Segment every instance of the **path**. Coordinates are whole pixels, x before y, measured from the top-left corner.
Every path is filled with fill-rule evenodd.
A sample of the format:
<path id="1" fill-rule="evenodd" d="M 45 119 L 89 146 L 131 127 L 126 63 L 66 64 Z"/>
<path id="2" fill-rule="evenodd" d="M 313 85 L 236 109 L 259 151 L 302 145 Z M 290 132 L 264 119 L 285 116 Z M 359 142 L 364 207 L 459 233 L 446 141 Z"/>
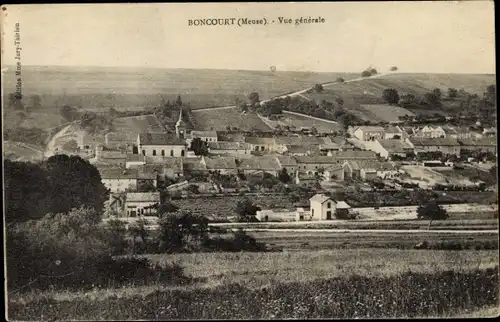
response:
<path id="1" fill-rule="evenodd" d="M 421 233 L 430 234 L 498 234 L 498 230 L 430 230 L 408 229 L 405 230 L 401 229 L 333 229 L 296 229 L 264 228 L 246 228 L 245 231 L 250 232 L 306 232 L 349 233 L 397 233 L 406 234 L 410 233 L 423 234 Z M 239 229 L 234 228 L 233 231 L 237 231 Z"/>

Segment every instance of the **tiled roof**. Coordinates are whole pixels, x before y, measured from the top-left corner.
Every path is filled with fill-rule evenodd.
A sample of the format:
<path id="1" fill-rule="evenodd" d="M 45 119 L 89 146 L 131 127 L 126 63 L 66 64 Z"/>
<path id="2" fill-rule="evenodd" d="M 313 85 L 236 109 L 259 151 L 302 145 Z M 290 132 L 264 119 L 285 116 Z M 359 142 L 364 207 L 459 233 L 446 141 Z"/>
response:
<path id="1" fill-rule="evenodd" d="M 377 160 L 348 160 L 350 161 L 346 161 L 350 166 L 353 170 L 369 169 L 373 169 L 378 171 L 389 170 L 396 170 L 396 166 L 389 162 L 381 162 Z"/>
<path id="2" fill-rule="evenodd" d="M 389 152 L 399 153 L 403 153 L 409 151 L 407 150 L 412 149 L 412 147 L 406 143 L 402 141 L 395 139 L 389 139 L 387 140 L 378 140 L 381 146 Z"/>
<path id="3" fill-rule="evenodd" d="M 457 139 L 451 138 L 413 138 L 410 140 L 413 145 L 418 146 L 459 146 L 460 144 Z"/>
<path id="4" fill-rule="evenodd" d="M 214 170 L 221 169 L 237 169 L 236 160 L 234 157 L 227 157 L 221 156 L 219 157 L 214 157 L 210 158 L 208 157 L 204 157 L 205 162 L 207 169 L 211 170 L 216 169 Z"/>
<path id="5" fill-rule="evenodd" d="M 143 145 L 180 145 L 184 146 L 186 144 L 185 141 L 177 137 L 176 135 L 168 133 L 140 133 L 139 136 L 140 144 Z"/>
<path id="6" fill-rule="evenodd" d="M 337 163 L 336 159 L 334 157 L 326 156 L 296 156 L 295 159 L 299 164 L 333 164 Z"/>
<path id="7" fill-rule="evenodd" d="M 384 132 L 384 128 L 380 126 L 359 126 L 356 130 L 360 129 L 361 130 L 367 132 L 365 131 L 374 132 Z"/>
<path id="8" fill-rule="evenodd" d="M 262 145 L 275 144 L 275 140 L 274 138 L 264 137 L 246 137 L 245 140 L 245 142 L 251 144 Z"/>
<path id="9" fill-rule="evenodd" d="M 132 193 L 127 193 L 126 197 L 126 201 L 129 202 L 160 202 L 160 193 L 158 192 L 136 192 Z"/>
<path id="10" fill-rule="evenodd" d="M 277 156 L 276 158 L 281 166 L 296 166 L 297 164 L 296 160 L 294 158 L 287 156 Z"/>
<path id="11" fill-rule="evenodd" d="M 102 179 L 137 179 L 138 177 L 138 171 L 135 169 L 125 169 L 117 167 L 112 167 L 114 168 L 100 168 L 99 171 Z"/>
<path id="12" fill-rule="evenodd" d="M 293 154 L 295 153 L 299 154 L 304 154 L 310 152 L 310 149 L 306 148 L 308 147 L 300 146 L 287 146 L 286 152 Z"/>
<path id="13" fill-rule="evenodd" d="M 208 146 L 210 149 L 219 150 L 249 150 L 250 146 L 246 143 L 240 142 L 224 142 L 221 141 L 217 142 L 208 142 Z"/>
<path id="14" fill-rule="evenodd" d="M 217 138 L 217 132 L 215 131 L 198 131 L 193 130 L 192 132 L 191 130 L 190 136 L 193 138 L 198 137 L 213 137 Z"/>
<path id="15" fill-rule="evenodd" d="M 466 146 L 496 146 L 497 144 L 496 139 L 494 138 L 484 138 L 482 139 L 460 139 L 458 140 L 461 145 Z"/>
<path id="16" fill-rule="evenodd" d="M 99 159 L 125 159 L 126 157 L 126 153 L 120 151 L 102 150 L 104 151 L 100 151 L 100 155 Z"/>
<path id="17" fill-rule="evenodd" d="M 345 160 L 354 159 L 352 160 L 359 159 L 376 160 L 377 156 L 375 152 L 371 151 L 358 151 L 355 150 L 351 151 L 336 151 L 332 152 L 332 156 L 334 159 Z"/>
<path id="18" fill-rule="evenodd" d="M 318 202 L 322 204 L 327 201 L 332 199 L 323 194 L 317 194 L 315 195 L 309 199 L 312 202 Z"/>
<path id="19" fill-rule="evenodd" d="M 336 208 L 339 209 L 349 209 L 352 207 L 345 202 L 346 201 L 338 201 L 340 202 L 336 202 Z"/>
<path id="20" fill-rule="evenodd" d="M 185 170 L 198 171 L 205 171 L 208 169 L 207 168 L 203 162 L 202 164 L 202 158 L 185 158 L 183 161 L 183 167 Z"/>
<path id="21" fill-rule="evenodd" d="M 388 133 L 395 134 L 393 133 L 399 134 L 403 133 L 402 132 L 400 128 L 396 126 L 392 125 L 390 125 L 385 128 L 385 132 Z"/>
<path id="22" fill-rule="evenodd" d="M 265 156 L 257 157 L 258 156 L 251 158 L 242 160 L 240 165 L 240 169 L 247 170 L 262 170 L 277 171 L 281 169 L 281 168 L 275 156 Z"/>

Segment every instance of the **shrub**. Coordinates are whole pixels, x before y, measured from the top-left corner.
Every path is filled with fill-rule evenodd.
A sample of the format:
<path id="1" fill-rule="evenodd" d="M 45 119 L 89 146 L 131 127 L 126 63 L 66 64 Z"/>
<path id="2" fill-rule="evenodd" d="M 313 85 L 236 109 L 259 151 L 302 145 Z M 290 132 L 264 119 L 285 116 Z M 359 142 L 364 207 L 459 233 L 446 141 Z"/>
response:
<path id="1" fill-rule="evenodd" d="M 443 220 L 448 218 L 448 214 L 446 210 L 442 207 L 436 202 L 436 201 L 432 200 L 424 204 L 419 206 L 417 209 L 417 218 L 420 219 Z"/>

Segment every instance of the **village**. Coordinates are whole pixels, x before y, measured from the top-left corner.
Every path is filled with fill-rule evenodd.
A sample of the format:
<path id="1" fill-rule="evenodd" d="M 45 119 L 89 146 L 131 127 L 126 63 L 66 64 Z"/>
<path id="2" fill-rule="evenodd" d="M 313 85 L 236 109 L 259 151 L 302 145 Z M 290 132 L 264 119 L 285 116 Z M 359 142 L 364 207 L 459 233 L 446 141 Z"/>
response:
<path id="1" fill-rule="evenodd" d="M 472 132 L 470 127 L 435 126 L 427 125 L 410 127 L 395 123 L 384 126 L 350 126 L 344 134 L 334 133 L 303 127 L 297 130 L 253 134 L 241 131 L 206 131 L 187 128 L 182 107 L 174 131 L 146 133 L 107 133 L 103 143 L 80 142 L 75 153 L 87 159 L 99 170 L 103 184 L 110 190 L 110 196 L 106 206 L 106 220 L 119 219 L 128 222 L 146 219 L 154 226 L 158 219 L 155 209 L 166 200 L 229 196 L 241 197 L 253 193 L 275 194 L 291 192 L 298 187 L 309 187 L 318 193 L 306 204 L 300 202 L 296 208 L 284 204 L 260 205 L 255 217 L 260 221 L 307 221 L 358 218 L 356 209 L 343 200 L 333 200 L 324 195 L 324 191 L 343 191 L 356 184 L 364 191 L 397 191 L 418 188 L 441 191 L 456 190 L 477 192 L 496 189 L 477 177 L 460 175 L 461 170 L 472 169 L 486 174 L 494 165 L 497 156 L 495 127 Z M 233 214 L 223 206 L 204 215 L 230 221 Z"/>

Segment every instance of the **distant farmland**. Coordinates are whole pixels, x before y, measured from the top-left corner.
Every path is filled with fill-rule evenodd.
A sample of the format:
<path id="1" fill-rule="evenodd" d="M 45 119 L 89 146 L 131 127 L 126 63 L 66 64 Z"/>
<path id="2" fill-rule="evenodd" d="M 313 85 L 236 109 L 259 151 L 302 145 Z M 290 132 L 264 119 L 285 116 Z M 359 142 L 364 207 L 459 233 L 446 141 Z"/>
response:
<path id="1" fill-rule="evenodd" d="M 244 114 L 235 108 L 227 108 L 221 109 L 195 111 L 191 111 L 196 123 L 200 128 L 200 130 L 206 130 L 225 131 L 228 126 L 232 128 L 235 127 L 243 131 L 253 131 L 251 130 L 269 131 L 270 127 L 263 122 L 255 113 L 250 113 Z"/>
<path id="2" fill-rule="evenodd" d="M 358 109 L 364 115 L 364 119 L 373 121 L 378 122 L 396 122 L 400 121 L 399 117 L 407 115 L 410 116 L 414 116 L 414 113 L 404 108 L 398 106 L 386 105 L 376 104 L 378 105 L 369 104 L 371 105 L 360 105 Z"/>
<path id="3" fill-rule="evenodd" d="M 117 118 L 113 120 L 113 131 L 118 133 L 125 134 L 133 140 L 137 139 L 137 134 L 140 132 L 148 133 L 155 132 L 160 132 L 163 130 L 159 125 L 155 116 L 153 115 L 145 115 L 143 116 L 127 117 L 121 118 Z"/>

